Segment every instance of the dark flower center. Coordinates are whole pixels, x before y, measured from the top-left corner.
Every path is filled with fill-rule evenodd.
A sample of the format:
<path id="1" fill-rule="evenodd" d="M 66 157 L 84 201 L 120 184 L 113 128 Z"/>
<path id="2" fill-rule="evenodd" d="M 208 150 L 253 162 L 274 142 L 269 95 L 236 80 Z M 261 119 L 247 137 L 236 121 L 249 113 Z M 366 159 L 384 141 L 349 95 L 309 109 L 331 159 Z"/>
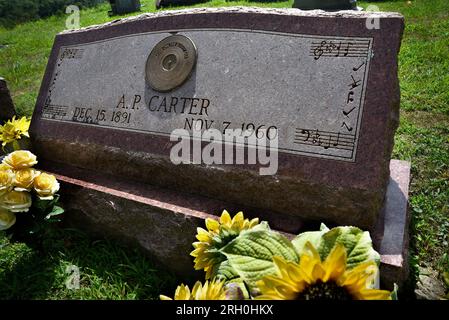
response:
<path id="1" fill-rule="evenodd" d="M 317 281 L 316 283 L 306 288 L 298 295 L 297 300 L 353 300 L 352 295 L 343 287 L 339 286 L 334 282 L 331 281 L 327 282 Z"/>

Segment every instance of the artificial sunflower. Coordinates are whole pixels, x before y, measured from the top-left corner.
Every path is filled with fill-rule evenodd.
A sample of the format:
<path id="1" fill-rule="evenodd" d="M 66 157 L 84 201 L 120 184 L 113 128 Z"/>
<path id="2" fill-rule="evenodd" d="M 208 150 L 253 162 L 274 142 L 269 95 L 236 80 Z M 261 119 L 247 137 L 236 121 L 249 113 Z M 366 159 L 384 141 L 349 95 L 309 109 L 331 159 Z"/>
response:
<path id="1" fill-rule="evenodd" d="M 175 293 L 174 300 L 224 300 L 226 299 L 226 291 L 224 285 L 224 281 L 216 280 L 209 281 L 205 281 L 204 287 L 200 281 L 196 282 L 191 292 L 189 287 L 183 284 L 177 287 Z M 173 300 L 173 299 L 164 295 L 160 295 L 160 300 Z"/>
<path id="2" fill-rule="evenodd" d="M 214 273 L 214 266 L 226 259 L 218 250 L 237 237 L 242 231 L 250 229 L 257 225 L 260 219 L 256 218 L 251 220 L 245 219 L 242 212 L 237 213 L 232 219 L 229 213 L 224 209 L 219 221 L 207 218 L 206 221 L 206 230 L 202 228 L 197 228 L 197 233 L 196 237 L 198 241 L 193 243 L 194 250 L 189 254 L 194 257 L 194 264 L 195 271 L 203 269 L 206 273 L 206 279 L 210 279 Z"/>
<path id="3" fill-rule="evenodd" d="M 308 253 L 301 255 L 299 264 L 287 261 L 279 257 L 274 257 L 273 260 L 276 267 L 277 274 L 273 276 L 268 276 L 259 281 L 257 285 L 262 294 L 255 299 L 272 300 L 391 300 L 391 295 L 390 291 L 373 289 L 369 288 L 372 276 L 377 273 L 377 264 L 373 261 L 363 263 L 350 270 L 346 269 L 346 261 L 347 259 L 346 250 L 343 245 L 337 244 L 327 257 L 323 263 L 318 252 L 309 242 L 305 245 Z"/>

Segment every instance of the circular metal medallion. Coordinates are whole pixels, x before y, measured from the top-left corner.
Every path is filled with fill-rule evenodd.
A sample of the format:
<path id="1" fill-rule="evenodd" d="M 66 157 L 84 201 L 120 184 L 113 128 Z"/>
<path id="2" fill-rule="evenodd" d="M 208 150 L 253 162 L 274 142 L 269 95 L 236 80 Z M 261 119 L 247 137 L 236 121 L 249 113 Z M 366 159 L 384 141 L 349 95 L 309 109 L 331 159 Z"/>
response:
<path id="1" fill-rule="evenodd" d="M 155 90 L 161 92 L 167 92 L 183 84 L 189 77 L 195 65 L 197 57 L 197 51 L 195 45 L 188 37 L 181 35 L 173 35 L 163 39 L 154 47 L 149 56 L 146 63 L 146 79 L 149 85 Z"/>

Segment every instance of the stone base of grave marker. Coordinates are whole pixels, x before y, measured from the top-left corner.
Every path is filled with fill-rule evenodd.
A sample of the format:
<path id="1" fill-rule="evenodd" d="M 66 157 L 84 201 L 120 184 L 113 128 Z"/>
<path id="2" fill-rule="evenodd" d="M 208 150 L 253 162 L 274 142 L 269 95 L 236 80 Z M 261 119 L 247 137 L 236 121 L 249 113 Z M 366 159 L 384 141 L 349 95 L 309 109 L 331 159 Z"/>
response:
<path id="1" fill-rule="evenodd" d="M 50 164 L 53 172 L 62 183 L 62 198 L 66 211 L 66 221 L 71 225 L 80 227 L 100 236 L 108 235 L 133 245 L 138 244 L 158 262 L 183 277 L 197 277 L 202 275 L 193 269 L 193 261 L 189 254 L 192 249 L 192 244 L 195 240 L 196 228 L 200 226 L 204 227 L 204 218 L 214 218 L 225 209 L 232 213 L 243 210 L 247 217 L 260 217 L 262 221 L 269 213 L 246 208 L 238 207 L 233 204 L 193 195 L 184 194 L 127 181 L 122 181 L 92 172 L 71 167 Z M 410 163 L 393 159 L 390 164 L 391 173 L 384 205 L 379 221 L 371 232 L 375 248 L 381 255 L 381 286 L 392 290 L 394 282 L 400 286 L 408 278 L 408 190 L 410 178 Z M 306 224 L 296 218 L 283 216 L 277 220 L 270 215 L 270 224 L 273 229 L 287 231 L 287 236 L 292 237 L 298 233 L 306 230 Z"/>

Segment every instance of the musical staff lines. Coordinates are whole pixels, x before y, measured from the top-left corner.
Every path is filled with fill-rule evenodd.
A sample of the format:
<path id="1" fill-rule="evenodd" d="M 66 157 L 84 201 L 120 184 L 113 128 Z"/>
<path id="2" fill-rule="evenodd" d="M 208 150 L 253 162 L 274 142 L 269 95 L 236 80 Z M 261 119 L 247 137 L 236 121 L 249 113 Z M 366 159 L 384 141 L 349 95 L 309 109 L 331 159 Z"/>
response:
<path id="1" fill-rule="evenodd" d="M 46 105 L 43 107 L 42 118 L 53 119 L 62 120 L 67 114 L 67 109 L 69 108 L 68 106 L 56 105 Z"/>
<path id="2" fill-rule="evenodd" d="M 61 61 L 65 59 L 81 59 L 83 58 L 83 54 L 85 50 L 86 49 L 72 48 L 65 48 L 62 52 L 60 56 L 60 59 Z"/>
<path id="3" fill-rule="evenodd" d="M 323 57 L 368 57 L 369 50 L 370 46 L 370 40 L 323 40 L 319 41 L 313 41 L 309 52 L 309 56 L 313 56 L 316 61 Z"/>
<path id="4" fill-rule="evenodd" d="M 350 151 L 351 153 L 354 151 L 356 138 L 354 134 L 349 134 L 345 133 L 337 132 L 322 131 L 317 129 L 312 129 L 296 128 L 295 133 L 294 143 L 304 145 L 319 146 L 325 149 L 334 149 Z"/>

